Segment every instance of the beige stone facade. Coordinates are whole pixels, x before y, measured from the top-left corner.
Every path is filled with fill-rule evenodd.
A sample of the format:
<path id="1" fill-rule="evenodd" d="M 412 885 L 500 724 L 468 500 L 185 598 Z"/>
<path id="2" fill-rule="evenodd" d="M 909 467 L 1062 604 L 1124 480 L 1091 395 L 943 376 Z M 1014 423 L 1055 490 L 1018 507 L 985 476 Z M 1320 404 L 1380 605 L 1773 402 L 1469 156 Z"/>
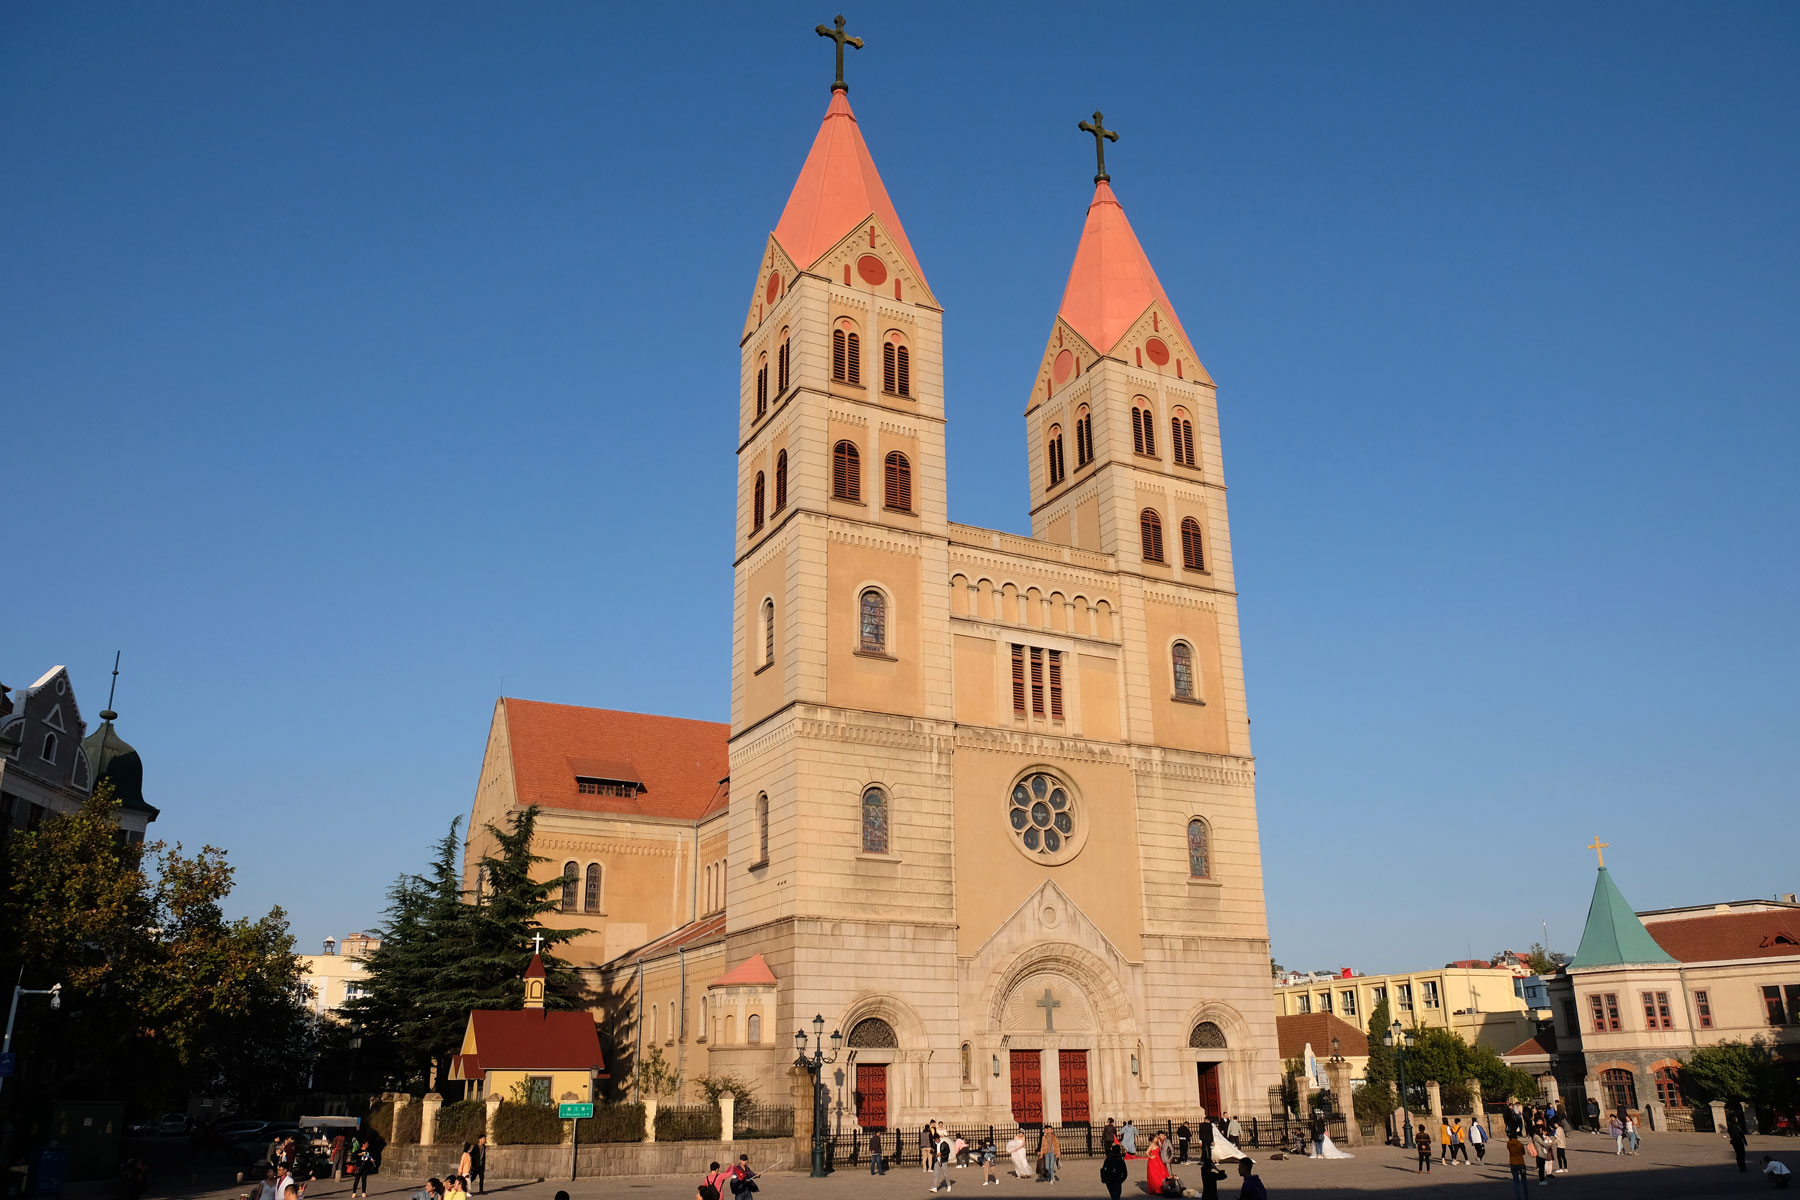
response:
<path id="1" fill-rule="evenodd" d="M 688 1077 L 728 1069 L 785 1098 L 795 1030 L 819 1015 L 850 1039 L 832 1089 L 867 1127 L 910 1128 L 931 1117 L 974 1122 L 1192 1118 L 1203 1104 L 1258 1113 L 1279 1073 L 1255 799 L 1215 391 L 1157 287 L 1131 326 L 1060 378 L 1056 356 L 1083 336 L 1059 318 L 1021 430 L 1030 452 L 1031 537 L 952 524 L 946 486 L 943 315 L 884 196 L 843 200 L 875 176 L 846 102 L 838 93 L 781 225 L 766 245 L 742 336 L 728 806 L 676 815 L 552 810 L 538 825 L 547 878 L 590 860 L 604 865 L 604 900 L 552 919 L 590 930 L 564 952 L 591 965 L 618 1054 L 662 1053 Z M 497 715 L 474 811 L 476 829 L 519 804 L 504 701 Z M 1160 446 L 1134 445 L 1134 407 L 1154 411 Z M 1158 510 L 1168 547 L 1152 547 L 1140 513 Z M 834 212 L 800 211 L 814 202 L 855 209 L 820 242 Z M 770 977 L 740 969 L 758 955 Z"/>
<path id="2" fill-rule="evenodd" d="M 1376 1004 L 1386 998 L 1393 1018 L 1407 1027 L 1435 1027 L 1451 1029 L 1469 1042 L 1485 1045 L 1502 1054 L 1535 1035 L 1538 1015 L 1514 989 L 1515 972 L 1505 968 L 1445 967 L 1437 970 L 1379 975 L 1330 976 L 1318 975 L 1278 983 L 1274 989 L 1278 1016 L 1331 1012 L 1365 1029 Z"/>

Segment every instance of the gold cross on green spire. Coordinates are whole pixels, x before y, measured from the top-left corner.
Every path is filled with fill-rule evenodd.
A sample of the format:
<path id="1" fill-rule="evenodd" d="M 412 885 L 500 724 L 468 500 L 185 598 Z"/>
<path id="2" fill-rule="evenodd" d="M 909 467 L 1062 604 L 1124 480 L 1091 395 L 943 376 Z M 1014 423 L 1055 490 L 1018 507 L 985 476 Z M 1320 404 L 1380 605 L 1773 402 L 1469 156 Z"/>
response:
<path id="1" fill-rule="evenodd" d="M 1599 866 L 1604 868 L 1604 862 L 1603 849 L 1609 847 L 1610 843 L 1601 842 L 1597 835 L 1591 844 L 1585 848 L 1596 851 Z"/>
<path id="2" fill-rule="evenodd" d="M 844 49 L 846 44 L 860 50 L 865 45 L 861 38 L 848 35 L 845 31 L 845 17 L 840 13 L 836 18 L 833 26 L 819 25 L 815 29 L 819 36 L 832 38 L 835 42 L 836 62 L 836 78 L 831 90 L 847 92 L 848 88 L 844 78 Z"/>
<path id="3" fill-rule="evenodd" d="M 1109 182 L 1110 177 L 1105 168 L 1104 155 L 1104 140 L 1110 140 L 1116 142 L 1119 136 L 1118 132 L 1104 129 L 1102 113 L 1097 110 L 1093 115 L 1093 121 L 1080 121 L 1078 128 L 1093 135 L 1096 141 L 1097 171 L 1094 183 Z"/>

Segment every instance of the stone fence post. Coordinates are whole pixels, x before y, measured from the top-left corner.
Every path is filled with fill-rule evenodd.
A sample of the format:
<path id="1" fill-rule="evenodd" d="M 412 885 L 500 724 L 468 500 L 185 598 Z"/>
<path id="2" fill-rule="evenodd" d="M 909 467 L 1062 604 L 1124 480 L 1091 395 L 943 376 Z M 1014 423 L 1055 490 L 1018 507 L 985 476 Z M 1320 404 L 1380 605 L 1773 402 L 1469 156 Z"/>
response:
<path id="1" fill-rule="evenodd" d="M 1327 1064 L 1333 1094 L 1339 1106 L 1343 1109 L 1346 1119 L 1345 1141 L 1350 1145 L 1361 1145 L 1360 1122 L 1354 1109 L 1351 1081 L 1351 1068 L 1348 1061 L 1339 1061 Z"/>
<path id="2" fill-rule="evenodd" d="M 489 1094 L 485 1099 L 485 1131 L 491 1145 L 496 1143 L 496 1133 L 497 1115 L 502 1099 L 496 1094 Z"/>
<path id="3" fill-rule="evenodd" d="M 810 1171 L 812 1157 L 812 1140 L 814 1131 L 815 1103 L 814 1085 L 811 1073 L 803 1068 L 796 1066 L 789 1070 L 790 1085 L 794 1108 L 794 1162 L 797 1166 L 804 1163 Z"/>
<path id="4" fill-rule="evenodd" d="M 1436 1081 L 1427 1081 L 1426 1088 L 1429 1112 L 1431 1119 L 1434 1124 L 1442 1119 L 1443 1113 L 1440 1084 Z M 1436 1129 L 1429 1130 L 1435 1138 Z"/>
<path id="5" fill-rule="evenodd" d="M 1728 1118 L 1725 1103 L 1715 1099 L 1709 1105 L 1713 1119 L 1715 1133 L 1724 1136 L 1728 1128 L 1727 1124 Z"/>
<path id="6" fill-rule="evenodd" d="M 719 1098 L 721 1141 L 728 1143 L 734 1141 L 734 1126 L 736 1095 L 729 1093 L 723 1093 Z"/>
<path id="7" fill-rule="evenodd" d="M 1480 1120 L 1484 1118 L 1485 1097 L 1479 1080 L 1471 1079 L 1467 1081 L 1470 1098 L 1470 1103 L 1472 1111 L 1471 1121 Z"/>
<path id="8" fill-rule="evenodd" d="M 644 1109 L 644 1142 L 656 1142 L 656 1119 L 658 1108 L 658 1100 L 652 1096 L 645 1096 L 643 1101 Z"/>
<path id="9" fill-rule="evenodd" d="M 421 1119 L 419 1144 L 423 1147 L 434 1146 L 438 1113 L 442 1105 L 442 1096 L 435 1092 L 428 1092 L 421 1102 Z"/>
<path id="10" fill-rule="evenodd" d="M 1310 1075 L 1302 1070 L 1290 1077 L 1294 1085 L 1296 1094 L 1296 1112 L 1299 1119 L 1305 1122 L 1310 1116 L 1311 1107 L 1310 1100 L 1310 1093 L 1313 1088 L 1313 1081 Z"/>

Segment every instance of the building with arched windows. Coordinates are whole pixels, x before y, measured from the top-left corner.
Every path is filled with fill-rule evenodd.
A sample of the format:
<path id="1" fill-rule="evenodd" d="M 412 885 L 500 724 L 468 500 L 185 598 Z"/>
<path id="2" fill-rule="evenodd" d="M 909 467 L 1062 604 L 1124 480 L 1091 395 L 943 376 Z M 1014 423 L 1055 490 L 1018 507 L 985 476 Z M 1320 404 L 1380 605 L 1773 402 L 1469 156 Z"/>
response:
<path id="1" fill-rule="evenodd" d="M 953 523 L 945 478 L 944 312 L 878 172 L 844 90 L 837 89 L 758 265 L 742 325 L 729 726 L 502 700 L 472 821 L 471 870 L 483 846 L 482 824 L 531 799 L 544 806 L 540 853 L 565 902 L 547 920 L 587 931 L 569 946 L 613 1020 L 615 1078 L 629 1080 L 631 1058 L 658 1049 L 688 1077 L 727 1070 L 783 1093 L 794 1029 L 821 1013 L 855 1053 L 844 1084 L 864 1129 L 914 1126 L 929 1116 L 970 1123 L 1193 1117 L 1200 1106 L 1261 1112 L 1279 1071 L 1249 732 L 1215 388 L 1104 175 L 1096 183 L 1055 320 L 1024 400 L 1030 536 Z"/>

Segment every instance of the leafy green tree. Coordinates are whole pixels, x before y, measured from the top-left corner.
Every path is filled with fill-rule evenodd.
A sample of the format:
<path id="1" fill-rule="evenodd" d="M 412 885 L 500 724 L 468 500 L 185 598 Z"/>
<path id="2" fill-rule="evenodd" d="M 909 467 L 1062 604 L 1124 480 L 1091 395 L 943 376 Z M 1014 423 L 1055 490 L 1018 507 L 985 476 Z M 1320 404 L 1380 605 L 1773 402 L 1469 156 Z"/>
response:
<path id="1" fill-rule="evenodd" d="M 1364 1085 L 1354 1092 L 1354 1104 L 1358 1118 L 1373 1123 L 1378 1130 L 1384 1128 L 1388 1117 L 1397 1106 L 1393 1050 L 1382 1043 L 1382 1038 L 1387 1035 L 1391 1021 L 1389 1002 L 1384 998 L 1377 1003 L 1370 1016 L 1367 1027 L 1369 1046 L 1368 1062 L 1364 1074 Z"/>
<path id="2" fill-rule="evenodd" d="M 1679 1069 L 1678 1078 L 1684 1097 L 1705 1104 L 1715 1100 L 1740 1103 L 1769 1104 L 1774 1089 L 1775 1060 L 1768 1046 L 1760 1038 L 1750 1043 L 1730 1041 L 1695 1049 Z"/>

